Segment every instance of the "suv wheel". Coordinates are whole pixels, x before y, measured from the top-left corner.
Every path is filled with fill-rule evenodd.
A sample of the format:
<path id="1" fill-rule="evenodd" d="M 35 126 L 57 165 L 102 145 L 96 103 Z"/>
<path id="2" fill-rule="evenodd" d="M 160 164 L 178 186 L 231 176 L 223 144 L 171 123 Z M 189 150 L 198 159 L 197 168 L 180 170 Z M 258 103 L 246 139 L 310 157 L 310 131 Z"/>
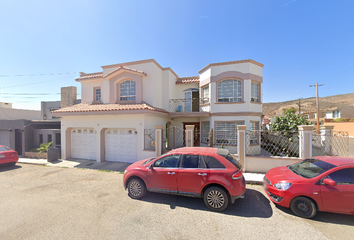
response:
<path id="1" fill-rule="evenodd" d="M 310 199 L 306 197 L 295 197 L 291 202 L 290 207 L 294 214 L 304 218 L 311 218 L 315 216 L 317 209 L 316 211 L 316 207 L 313 201 Z"/>
<path id="2" fill-rule="evenodd" d="M 139 199 L 143 197 L 144 196 L 146 192 L 146 188 L 144 182 L 140 179 L 136 178 L 134 178 L 130 180 L 128 184 L 128 194 L 131 198 L 135 199 Z"/>
<path id="3" fill-rule="evenodd" d="M 224 190 L 218 187 L 211 187 L 207 189 L 204 194 L 204 202 L 209 209 L 211 210 L 220 212 L 224 210 L 228 205 L 228 200 L 229 202 L 228 196 Z"/>

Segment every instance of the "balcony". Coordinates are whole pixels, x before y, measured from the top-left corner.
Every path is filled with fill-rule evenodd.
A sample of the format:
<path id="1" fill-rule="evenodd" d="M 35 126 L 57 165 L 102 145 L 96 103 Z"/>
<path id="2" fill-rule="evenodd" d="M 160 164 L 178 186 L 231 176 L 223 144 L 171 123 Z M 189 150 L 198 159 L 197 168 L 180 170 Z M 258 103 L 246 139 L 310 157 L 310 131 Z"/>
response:
<path id="1" fill-rule="evenodd" d="M 210 99 L 208 98 L 191 98 L 187 99 L 170 99 L 169 102 L 169 108 L 170 116 L 173 117 L 183 116 L 186 117 L 193 117 L 210 116 Z"/>

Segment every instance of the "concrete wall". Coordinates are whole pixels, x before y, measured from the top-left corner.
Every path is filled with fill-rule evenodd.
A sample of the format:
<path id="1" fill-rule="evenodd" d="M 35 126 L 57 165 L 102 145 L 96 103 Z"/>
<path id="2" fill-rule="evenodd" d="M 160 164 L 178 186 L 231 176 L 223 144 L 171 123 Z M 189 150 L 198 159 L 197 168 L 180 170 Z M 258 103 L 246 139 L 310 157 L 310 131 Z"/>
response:
<path id="1" fill-rule="evenodd" d="M 344 106 L 340 108 L 341 113 L 341 117 L 344 118 L 354 118 L 354 106 Z"/>
<path id="2" fill-rule="evenodd" d="M 62 87 L 61 90 L 61 108 L 64 108 L 69 106 L 74 105 L 77 98 L 77 88 L 73 86 L 68 86 L 70 87 Z"/>
<path id="3" fill-rule="evenodd" d="M 334 131 L 343 131 L 348 132 L 348 133 L 350 137 L 354 137 L 354 122 L 324 122 L 324 125 L 333 126 L 334 126 Z"/>
<path id="4" fill-rule="evenodd" d="M 297 162 L 301 160 L 297 158 L 288 158 L 268 157 L 254 157 L 246 156 L 246 164 L 247 168 L 246 171 L 248 172 L 265 173 L 271 169 L 277 167 L 281 166 L 285 166 L 296 163 Z"/>

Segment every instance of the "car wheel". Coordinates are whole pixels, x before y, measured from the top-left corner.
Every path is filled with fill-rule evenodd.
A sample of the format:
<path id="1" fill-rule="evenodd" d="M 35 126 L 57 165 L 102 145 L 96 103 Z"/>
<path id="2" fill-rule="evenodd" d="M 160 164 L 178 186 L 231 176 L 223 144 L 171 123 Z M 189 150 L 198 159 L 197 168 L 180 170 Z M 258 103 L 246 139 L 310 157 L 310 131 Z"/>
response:
<path id="1" fill-rule="evenodd" d="M 218 187 L 211 187 L 207 189 L 204 194 L 204 202 L 209 209 L 211 210 L 220 212 L 224 210 L 228 205 L 228 200 L 229 202 L 228 196 L 224 190 Z"/>
<path id="2" fill-rule="evenodd" d="M 134 178 L 130 180 L 128 184 L 128 194 L 131 198 L 135 199 L 139 199 L 143 197 L 144 196 L 146 192 L 146 188 L 144 182 L 140 179 L 136 178 Z"/>
<path id="3" fill-rule="evenodd" d="M 304 218 L 310 218 L 314 217 L 317 211 L 316 208 L 315 203 L 310 199 L 306 197 L 295 197 L 291 202 L 290 207 L 294 214 Z"/>

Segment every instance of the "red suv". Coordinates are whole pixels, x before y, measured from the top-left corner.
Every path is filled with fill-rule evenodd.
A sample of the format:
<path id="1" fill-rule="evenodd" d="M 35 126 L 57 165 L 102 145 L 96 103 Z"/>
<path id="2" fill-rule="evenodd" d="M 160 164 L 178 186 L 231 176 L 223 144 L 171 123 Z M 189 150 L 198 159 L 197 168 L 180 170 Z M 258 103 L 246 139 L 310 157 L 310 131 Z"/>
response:
<path id="1" fill-rule="evenodd" d="M 222 211 L 228 206 L 229 200 L 233 204 L 237 198 L 243 198 L 245 191 L 245 182 L 242 171 L 242 166 L 226 149 L 222 149 L 201 147 L 187 147 L 173 150 L 158 158 L 152 158 L 145 160 L 139 161 L 129 166 L 125 171 L 123 181 L 125 189 L 128 189 L 128 195 L 134 199 L 139 199 L 143 197 L 147 191 L 174 194 L 187 196 L 204 198 L 204 202 L 208 208 L 214 211 Z"/>
<path id="2" fill-rule="evenodd" d="M 271 201 L 283 207 L 290 207 L 293 212 L 297 215 L 306 218 L 311 218 L 315 216 L 317 210 L 322 211 L 349 214 L 354 214 L 354 158 L 344 157 L 320 157 L 310 158 L 288 166 L 274 168 L 268 171 L 264 178 L 264 188 Z"/>

